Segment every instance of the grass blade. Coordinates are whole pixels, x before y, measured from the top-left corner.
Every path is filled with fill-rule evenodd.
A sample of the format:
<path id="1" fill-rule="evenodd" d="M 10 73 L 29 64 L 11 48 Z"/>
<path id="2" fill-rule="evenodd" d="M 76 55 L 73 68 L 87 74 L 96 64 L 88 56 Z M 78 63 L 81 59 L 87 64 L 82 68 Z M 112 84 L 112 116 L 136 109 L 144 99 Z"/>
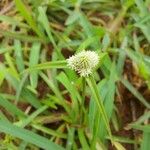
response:
<path id="1" fill-rule="evenodd" d="M 33 43 L 33 44 L 31 48 L 29 59 L 29 67 L 31 67 L 31 69 L 33 65 L 34 66 L 38 64 L 40 52 L 41 44 L 37 42 Z M 35 69 L 35 71 L 31 71 L 30 74 L 30 82 L 32 87 L 35 88 L 37 87 L 38 81 L 38 73 Z"/>
<path id="2" fill-rule="evenodd" d="M 7 37 L 11 39 L 17 39 L 21 41 L 30 42 L 38 42 L 47 43 L 47 40 L 45 39 L 34 36 L 31 36 L 24 34 L 13 32 L 8 31 L 0 30 L 0 34 L 4 36 L 5 37 Z"/>
<path id="3" fill-rule="evenodd" d="M 12 125 L 12 124 L 2 120 L 0 120 L 0 131 L 10 135 L 21 139 L 28 142 L 33 144 L 39 147 L 40 148 L 42 148 L 46 150 L 64 150 L 63 148 L 55 144 L 49 140 L 39 135 L 25 129 L 20 128 L 14 125 Z"/>
<path id="4" fill-rule="evenodd" d="M 143 140 L 142 141 L 140 150 L 149 150 L 149 145 L 150 133 L 144 132 L 143 133 Z"/>
<path id="5" fill-rule="evenodd" d="M 43 37 L 43 33 L 39 30 L 36 23 L 33 19 L 31 15 L 32 14 L 28 8 L 27 10 L 27 8 L 23 2 L 24 1 L 19 0 L 15 0 L 15 3 L 17 8 L 20 12 L 21 14 L 26 20 L 31 27 L 37 34 L 39 37 Z"/>
<path id="6" fill-rule="evenodd" d="M 129 81 L 124 79 L 125 78 L 121 78 L 121 81 L 126 88 L 137 98 L 140 102 L 148 108 L 150 108 L 150 105 L 140 93 L 135 89 Z"/>
<path id="7" fill-rule="evenodd" d="M 28 72 L 35 70 L 42 70 L 56 68 L 58 69 L 67 68 L 67 62 L 65 61 L 50 61 L 52 62 L 47 62 L 36 65 L 32 67 L 30 67 L 26 70 L 24 71 L 30 71 Z"/>
<path id="8" fill-rule="evenodd" d="M 14 40 L 14 43 L 15 55 L 17 67 L 20 73 L 21 72 L 25 69 L 23 68 L 25 68 L 24 63 L 22 51 L 21 44 L 22 43 L 18 40 Z"/>
<path id="9" fill-rule="evenodd" d="M 6 110 L 12 114 L 22 118 L 26 117 L 25 116 L 24 112 L 22 112 L 19 108 L 18 110 L 17 106 L 15 106 L 12 102 L 11 104 L 8 100 L 4 99 L 1 95 L 0 98 L 0 105 L 3 106 Z"/>
<path id="10" fill-rule="evenodd" d="M 28 124 L 34 120 L 34 118 L 44 111 L 48 108 L 48 106 L 44 106 L 38 109 L 25 119 L 20 120 L 20 121 L 15 123 L 15 125 L 16 125 L 23 128 L 28 125 Z"/>

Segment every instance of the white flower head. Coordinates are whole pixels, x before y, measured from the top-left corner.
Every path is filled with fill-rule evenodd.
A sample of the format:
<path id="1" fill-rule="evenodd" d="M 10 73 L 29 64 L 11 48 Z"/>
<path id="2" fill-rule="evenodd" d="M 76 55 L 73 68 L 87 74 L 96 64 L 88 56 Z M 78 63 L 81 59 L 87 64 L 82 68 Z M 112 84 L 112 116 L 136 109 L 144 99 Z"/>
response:
<path id="1" fill-rule="evenodd" d="M 91 74 L 93 70 L 97 65 L 99 62 L 99 57 L 97 53 L 93 51 L 89 51 L 91 50 L 87 51 L 82 51 L 79 53 L 70 57 L 71 58 L 67 59 L 67 61 L 69 68 L 73 69 L 74 70 L 80 74 L 78 75 L 85 77 Z"/>

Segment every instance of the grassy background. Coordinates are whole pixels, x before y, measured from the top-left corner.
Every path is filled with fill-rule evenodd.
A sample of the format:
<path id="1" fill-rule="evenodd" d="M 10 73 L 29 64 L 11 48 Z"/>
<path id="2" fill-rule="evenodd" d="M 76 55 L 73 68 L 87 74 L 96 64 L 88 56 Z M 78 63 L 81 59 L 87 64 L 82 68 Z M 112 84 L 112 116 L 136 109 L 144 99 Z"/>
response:
<path id="1" fill-rule="evenodd" d="M 0 149 L 9 150 L 37 150 L 41 149 L 52 150 L 62 149 L 73 150 L 81 149 L 86 150 L 109 150 L 113 149 L 122 150 L 149 150 L 150 130 L 149 120 L 150 116 L 150 47 L 150 0 L 24 0 L 2 0 L 0 3 Z M 83 50 L 83 49 L 96 51 L 100 56 L 100 63 L 92 78 L 84 79 L 80 77 L 73 71 L 67 68 L 65 59 L 74 54 Z M 113 139 L 112 145 L 109 141 Z M 107 131 L 111 128 L 111 133 Z M 110 121 L 109 125 L 106 120 Z"/>

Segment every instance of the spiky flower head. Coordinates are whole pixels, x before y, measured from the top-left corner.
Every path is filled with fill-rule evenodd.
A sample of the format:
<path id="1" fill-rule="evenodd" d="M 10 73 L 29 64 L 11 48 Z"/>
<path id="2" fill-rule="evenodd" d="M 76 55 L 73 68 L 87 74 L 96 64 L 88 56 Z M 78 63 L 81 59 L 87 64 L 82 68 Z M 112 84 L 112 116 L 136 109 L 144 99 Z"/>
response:
<path id="1" fill-rule="evenodd" d="M 82 51 L 79 53 L 70 57 L 71 58 L 67 59 L 67 61 L 69 68 L 72 68 L 70 69 L 77 71 L 75 72 L 79 73 L 79 75 L 85 77 L 90 75 L 95 67 L 96 67 L 99 62 L 99 57 L 97 53 L 93 51 L 88 50 L 90 51 Z"/>

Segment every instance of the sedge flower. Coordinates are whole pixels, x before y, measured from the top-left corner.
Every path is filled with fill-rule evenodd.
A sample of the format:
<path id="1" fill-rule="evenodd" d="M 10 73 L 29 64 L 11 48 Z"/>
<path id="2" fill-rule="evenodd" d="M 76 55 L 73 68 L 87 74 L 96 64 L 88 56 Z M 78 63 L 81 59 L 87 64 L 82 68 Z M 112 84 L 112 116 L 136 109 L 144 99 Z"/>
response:
<path id="1" fill-rule="evenodd" d="M 79 53 L 74 55 L 67 59 L 67 62 L 70 69 L 71 67 L 71 69 L 76 71 L 79 75 L 85 77 L 90 75 L 95 68 L 99 62 L 99 57 L 97 53 L 93 51 L 82 51 Z"/>

